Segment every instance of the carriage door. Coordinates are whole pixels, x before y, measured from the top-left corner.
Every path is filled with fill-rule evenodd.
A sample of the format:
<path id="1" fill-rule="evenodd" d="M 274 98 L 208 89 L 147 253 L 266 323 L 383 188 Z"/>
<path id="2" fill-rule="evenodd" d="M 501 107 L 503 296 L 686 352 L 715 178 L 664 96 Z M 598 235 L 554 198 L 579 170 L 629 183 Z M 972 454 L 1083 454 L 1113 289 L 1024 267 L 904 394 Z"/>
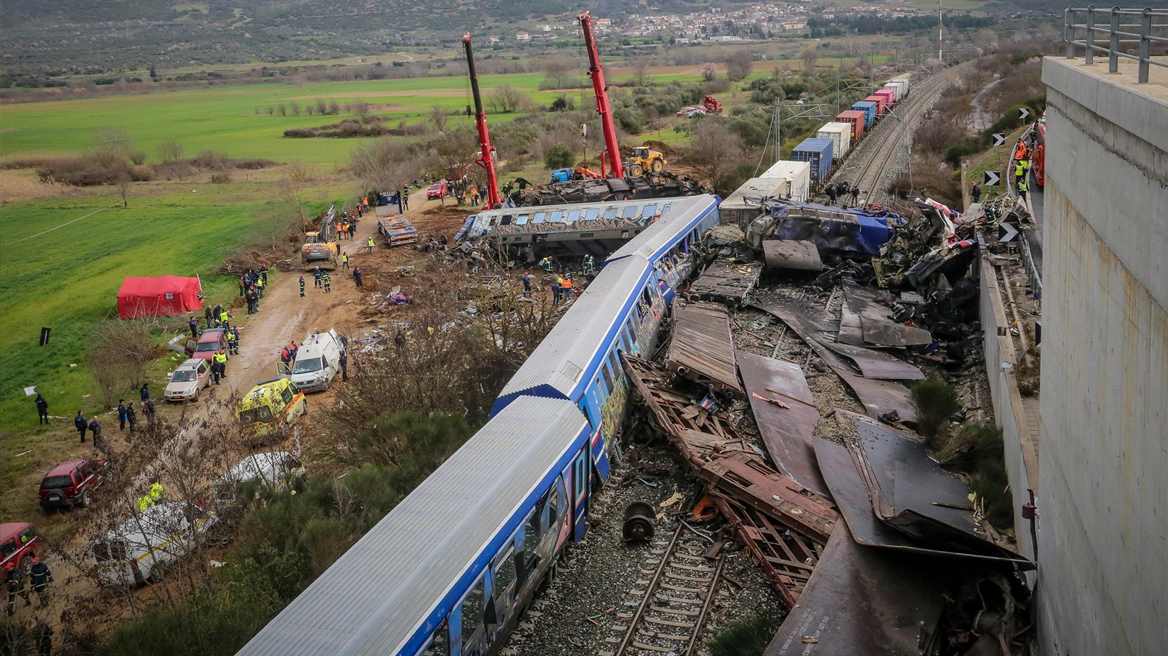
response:
<path id="1" fill-rule="evenodd" d="M 585 522 L 587 503 L 587 498 L 590 476 L 587 449 L 583 449 L 578 455 L 573 465 L 573 474 L 571 478 L 573 540 L 578 541 L 582 540 L 585 534 L 586 526 Z"/>

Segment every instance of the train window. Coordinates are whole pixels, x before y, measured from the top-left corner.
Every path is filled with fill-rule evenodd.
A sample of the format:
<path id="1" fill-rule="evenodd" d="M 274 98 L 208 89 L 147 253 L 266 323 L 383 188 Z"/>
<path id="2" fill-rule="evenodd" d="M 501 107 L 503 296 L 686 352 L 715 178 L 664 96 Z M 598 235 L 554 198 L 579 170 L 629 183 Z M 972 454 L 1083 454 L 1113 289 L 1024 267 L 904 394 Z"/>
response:
<path id="1" fill-rule="evenodd" d="M 461 605 L 461 620 L 463 653 L 467 652 L 466 647 L 474 640 L 476 631 L 483 627 L 484 623 L 485 595 L 485 578 L 480 578 L 471 591 L 464 599 Z"/>
<path id="2" fill-rule="evenodd" d="M 570 223 L 575 222 L 579 219 L 581 212 L 580 210 L 570 210 L 567 215 L 567 222 Z"/>
<path id="3" fill-rule="evenodd" d="M 535 224 L 543 223 L 545 220 L 546 212 L 537 212 L 532 219 L 532 223 Z"/>
<path id="4" fill-rule="evenodd" d="M 515 220 L 515 225 L 525 225 L 528 221 L 530 215 L 526 214 L 520 214 Z"/>
<path id="5" fill-rule="evenodd" d="M 627 219 L 631 219 L 636 217 L 639 209 L 637 206 L 629 206 L 623 209 L 622 218 Z"/>
<path id="6" fill-rule="evenodd" d="M 594 220 L 600 216 L 600 210 L 596 208 L 587 210 L 585 217 L 585 220 L 590 220 L 588 221 Z"/>
<path id="7" fill-rule="evenodd" d="M 524 531 L 524 535 L 523 548 L 529 568 L 536 554 L 540 536 L 540 519 L 542 504 L 537 504 L 526 524 Z"/>
<path id="8" fill-rule="evenodd" d="M 663 215 L 668 213 L 671 209 L 671 203 L 666 203 L 668 204 L 664 204 L 661 210 L 661 214 Z"/>
<path id="9" fill-rule="evenodd" d="M 514 599 L 514 591 L 512 587 L 517 577 L 515 562 L 515 552 L 513 546 L 508 546 L 502 557 L 497 558 L 494 573 L 494 595 L 498 606 L 509 609 Z"/>
<path id="10" fill-rule="evenodd" d="M 581 454 L 576 462 L 575 481 L 575 496 L 578 502 L 583 497 L 588 479 L 587 464 L 588 462 L 585 454 Z"/>
<path id="11" fill-rule="evenodd" d="M 431 644 L 427 647 L 421 656 L 449 656 L 450 651 L 447 620 L 443 620 L 433 635 Z"/>
<path id="12" fill-rule="evenodd" d="M 619 378 L 621 371 L 621 367 L 618 355 L 614 352 L 610 352 L 608 359 L 608 363 L 612 370 L 615 377 Z"/>
<path id="13" fill-rule="evenodd" d="M 559 488 L 558 486 L 550 491 L 548 497 L 549 521 L 549 525 L 554 525 L 559 516 L 560 511 L 559 504 Z"/>
<path id="14" fill-rule="evenodd" d="M 610 207 L 605 210 L 604 216 L 605 219 L 612 219 L 616 217 L 618 212 L 618 208 L 614 207 Z"/>
<path id="15" fill-rule="evenodd" d="M 604 380 L 608 389 L 613 389 L 613 374 L 608 362 L 603 362 L 600 367 Z"/>
<path id="16" fill-rule="evenodd" d="M 565 213 L 562 211 L 553 211 L 549 219 L 549 222 L 556 223 L 560 222 L 563 218 Z"/>
<path id="17" fill-rule="evenodd" d="M 651 217 L 655 215 L 657 210 L 656 204 L 649 204 L 644 207 L 642 215 L 646 217 Z"/>

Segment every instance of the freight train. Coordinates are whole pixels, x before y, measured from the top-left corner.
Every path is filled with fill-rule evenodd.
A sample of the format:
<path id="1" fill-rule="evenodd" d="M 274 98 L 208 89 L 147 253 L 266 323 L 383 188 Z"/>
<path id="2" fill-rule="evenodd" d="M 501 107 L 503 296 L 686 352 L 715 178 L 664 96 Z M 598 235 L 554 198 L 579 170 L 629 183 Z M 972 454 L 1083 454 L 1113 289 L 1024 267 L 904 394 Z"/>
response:
<path id="1" fill-rule="evenodd" d="M 591 491 L 609 476 L 609 458 L 620 452 L 615 439 L 629 399 L 630 384 L 621 366 L 619 353 L 653 353 L 660 326 L 680 285 L 691 275 L 697 263 L 693 246 L 719 222 L 718 196 L 704 195 L 672 199 L 650 225 L 606 259 L 601 270 L 504 388 L 493 409 L 489 422 L 245 645 L 239 654 L 282 656 L 385 654 L 405 656 L 478 656 L 497 653 L 544 579 L 554 575 L 557 558 L 569 544 L 584 538 Z"/>

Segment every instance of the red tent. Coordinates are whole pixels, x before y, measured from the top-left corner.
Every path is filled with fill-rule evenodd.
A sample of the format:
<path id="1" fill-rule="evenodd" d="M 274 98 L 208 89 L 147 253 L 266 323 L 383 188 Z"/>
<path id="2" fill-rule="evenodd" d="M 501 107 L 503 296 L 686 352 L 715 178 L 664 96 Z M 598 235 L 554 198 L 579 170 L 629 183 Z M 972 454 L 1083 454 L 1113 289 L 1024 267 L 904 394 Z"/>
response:
<path id="1" fill-rule="evenodd" d="M 118 311 L 120 319 L 137 318 L 151 316 L 168 316 L 203 309 L 198 295 L 201 291 L 201 283 L 198 277 L 160 276 L 158 277 L 134 277 L 126 278 L 117 296 Z"/>

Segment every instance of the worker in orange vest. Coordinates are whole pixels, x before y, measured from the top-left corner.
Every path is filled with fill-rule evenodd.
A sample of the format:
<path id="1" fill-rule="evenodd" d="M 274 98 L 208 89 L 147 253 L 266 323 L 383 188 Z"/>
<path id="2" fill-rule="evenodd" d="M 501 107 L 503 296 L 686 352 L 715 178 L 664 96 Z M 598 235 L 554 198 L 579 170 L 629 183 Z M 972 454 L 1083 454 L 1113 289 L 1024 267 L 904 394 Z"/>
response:
<path id="1" fill-rule="evenodd" d="M 572 292 L 572 281 L 569 274 L 563 278 L 561 293 L 562 300 L 566 301 L 570 299 Z"/>

